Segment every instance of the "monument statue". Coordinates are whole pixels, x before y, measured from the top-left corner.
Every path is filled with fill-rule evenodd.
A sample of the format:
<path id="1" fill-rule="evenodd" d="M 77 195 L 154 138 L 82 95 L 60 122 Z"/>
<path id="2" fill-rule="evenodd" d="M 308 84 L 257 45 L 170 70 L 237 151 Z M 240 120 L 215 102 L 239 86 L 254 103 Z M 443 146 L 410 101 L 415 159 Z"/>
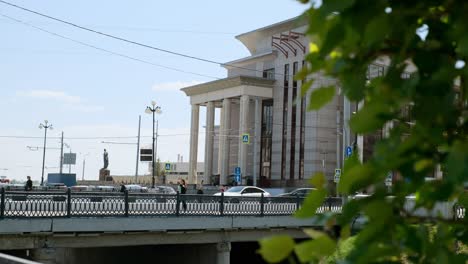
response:
<path id="1" fill-rule="evenodd" d="M 103 157 L 104 163 L 104 165 L 103 169 L 107 169 L 109 164 L 108 151 L 107 153 L 106 149 L 104 149 Z"/>

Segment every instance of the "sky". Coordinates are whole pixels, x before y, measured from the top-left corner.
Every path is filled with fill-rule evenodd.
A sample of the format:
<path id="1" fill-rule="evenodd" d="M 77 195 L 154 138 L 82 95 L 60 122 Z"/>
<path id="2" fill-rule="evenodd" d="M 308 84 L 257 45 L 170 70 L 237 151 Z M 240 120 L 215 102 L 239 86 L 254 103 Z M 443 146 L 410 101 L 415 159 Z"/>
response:
<path id="1" fill-rule="evenodd" d="M 71 172 L 77 174 L 78 179 L 96 180 L 103 165 L 102 153 L 104 148 L 109 152 L 109 168 L 112 175 L 134 175 L 136 167 L 138 120 L 141 114 L 141 146 L 151 146 L 152 118 L 143 111 L 154 100 L 163 112 L 157 116 L 159 127 L 158 133 L 157 156 L 163 161 L 176 161 L 179 153 L 187 162 L 189 157 L 190 106 L 189 99 L 179 88 L 226 77 L 226 70 L 218 65 L 189 59 L 134 45 L 89 32 L 15 8 L 0 2 L 0 93 L 0 174 L 12 179 L 25 180 L 27 175 L 40 182 L 42 166 L 44 131 L 38 127 L 47 119 L 54 129 L 47 131 L 45 174 L 59 172 L 60 154 L 60 136 L 63 130 L 66 145 L 64 152 L 77 153 L 77 164 L 71 167 Z M 157 47 L 218 62 L 226 62 L 248 56 L 250 52 L 234 37 L 239 34 L 291 18 L 302 14 L 307 7 L 295 0 L 179 1 L 143 1 L 103 0 L 98 1 L 18 0 L 5 0 L 10 3 L 102 32 Z M 200 132 L 198 152 L 198 160 L 203 161 L 204 142 L 205 108 L 200 109 Z M 139 175 L 148 174 L 148 163 L 139 163 Z"/>

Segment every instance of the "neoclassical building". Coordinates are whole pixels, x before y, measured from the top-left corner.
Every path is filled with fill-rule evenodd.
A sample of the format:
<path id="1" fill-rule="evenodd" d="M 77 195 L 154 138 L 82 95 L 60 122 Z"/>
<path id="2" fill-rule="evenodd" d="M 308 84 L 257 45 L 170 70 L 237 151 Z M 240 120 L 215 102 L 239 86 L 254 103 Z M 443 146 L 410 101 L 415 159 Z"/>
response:
<path id="1" fill-rule="evenodd" d="M 301 93 L 301 86 L 304 80 L 294 80 L 293 76 L 298 72 L 305 63 L 305 58 L 309 48 L 309 41 L 305 34 L 307 22 L 298 18 L 294 18 L 239 35 L 236 38 L 243 43 L 251 55 L 237 60 L 225 63 L 223 67 L 227 70 L 227 78 L 181 89 L 189 97 L 192 106 L 191 119 L 191 126 L 189 182 L 193 183 L 202 181 L 195 176 L 198 149 L 199 121 L 200 107 L 206 107 L 204 178 L 205 183 L 210 182 L 210 175 L 220 174 L 220 184 L 229 184 L 237 166 L 241 169 L 243 185 L 250 179 L 257 185 L 282 186 L 298 186 L 307 185 L 307 180 L 317 172 L 323 172 L 332 183 L 336 167 L 341 169 L 345 147 L 353 144 L 355 140 L 346 125 L 351 113 L 355 111 L 355 107 L 338 94 L 333 101 L 318 111 L 307 111 L 310 91 L 302 98 Z M 335 80 L 317 77 L 311 90 L 332 84 Z M 215 108 L 220 108 L 219 127 L 218 133 L 214 133 Z M 214 137 L 218 137 L 218 146 L 214 146 Z M 245 136 L 248 135 L 248 143 Z"/>

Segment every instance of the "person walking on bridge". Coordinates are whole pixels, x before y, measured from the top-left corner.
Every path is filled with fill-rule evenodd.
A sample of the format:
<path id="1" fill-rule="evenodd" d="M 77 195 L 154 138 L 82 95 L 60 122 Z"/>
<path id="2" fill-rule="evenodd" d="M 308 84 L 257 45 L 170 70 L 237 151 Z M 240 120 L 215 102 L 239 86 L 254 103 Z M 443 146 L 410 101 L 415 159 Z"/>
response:
<path id="1" fill-rule="evenodd" d="M 181 196 L 178 202 L 178 207 L 180 206 L 180 202 L 182 202 L 183 208 L 185 212 L 187 209 L 187 205 L 185 200 L 185 196 L 187 189 L 186 184 L 184 179 L 179 179 L 178 184 L 178 190 L 179 194 L 181 194 L 184 196 Z"/>
<path id="2" fill-rule="evenodd" d="M 27 176 L 27 180 L 25 186 L 25 191 L 31 191 L 33 187 L 33 183 L 30 176 Z"/>

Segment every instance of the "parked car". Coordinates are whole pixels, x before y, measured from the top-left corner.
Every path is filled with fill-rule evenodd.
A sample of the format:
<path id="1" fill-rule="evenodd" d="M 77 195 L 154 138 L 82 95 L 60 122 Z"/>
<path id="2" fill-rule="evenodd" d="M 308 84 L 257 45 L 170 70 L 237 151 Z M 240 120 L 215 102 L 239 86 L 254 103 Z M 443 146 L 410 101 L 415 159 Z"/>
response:
<path id="1" fill-rule="evenodd" d="M 223 192 L 225 197 L 259 197 L 263 194 L 264 197 L 271 197 L 270 193 L 269 193 L 262 189 L 254 186 L 234 186 Z M 238 203 L 240 199 L 236 198 L 230 198 L 226 201 L 229 201 L 233 203 Z M 221 196 L 222 192 L 219 192 L 214 194 L 214 196 Z"/>
<path id="2" fill-rule="evenodd" d="M 299 188 L 290 192 L 279 194 L 278 197 L 297 197 L 304 198 L 311 192 L 317 190 L 314 188 Z"/>
<path id="3" fill-rule="evenodd" d="M 167 186 L 155 186 L 155 188 L 149 188 L 149 190 L 148 191 L 152 193 L 165 194 L 176 194 L 176 192 L 173 187 Z"/>
<path id="4" fill-rule="evenodd" d="M 147 187 L 143 187 L 139 185 L 135 184 L 128 184 L 130 185 L 125 185 L 126 190 L 128 190 L 128 192 L 148 192 L 148 188 Z"/>

